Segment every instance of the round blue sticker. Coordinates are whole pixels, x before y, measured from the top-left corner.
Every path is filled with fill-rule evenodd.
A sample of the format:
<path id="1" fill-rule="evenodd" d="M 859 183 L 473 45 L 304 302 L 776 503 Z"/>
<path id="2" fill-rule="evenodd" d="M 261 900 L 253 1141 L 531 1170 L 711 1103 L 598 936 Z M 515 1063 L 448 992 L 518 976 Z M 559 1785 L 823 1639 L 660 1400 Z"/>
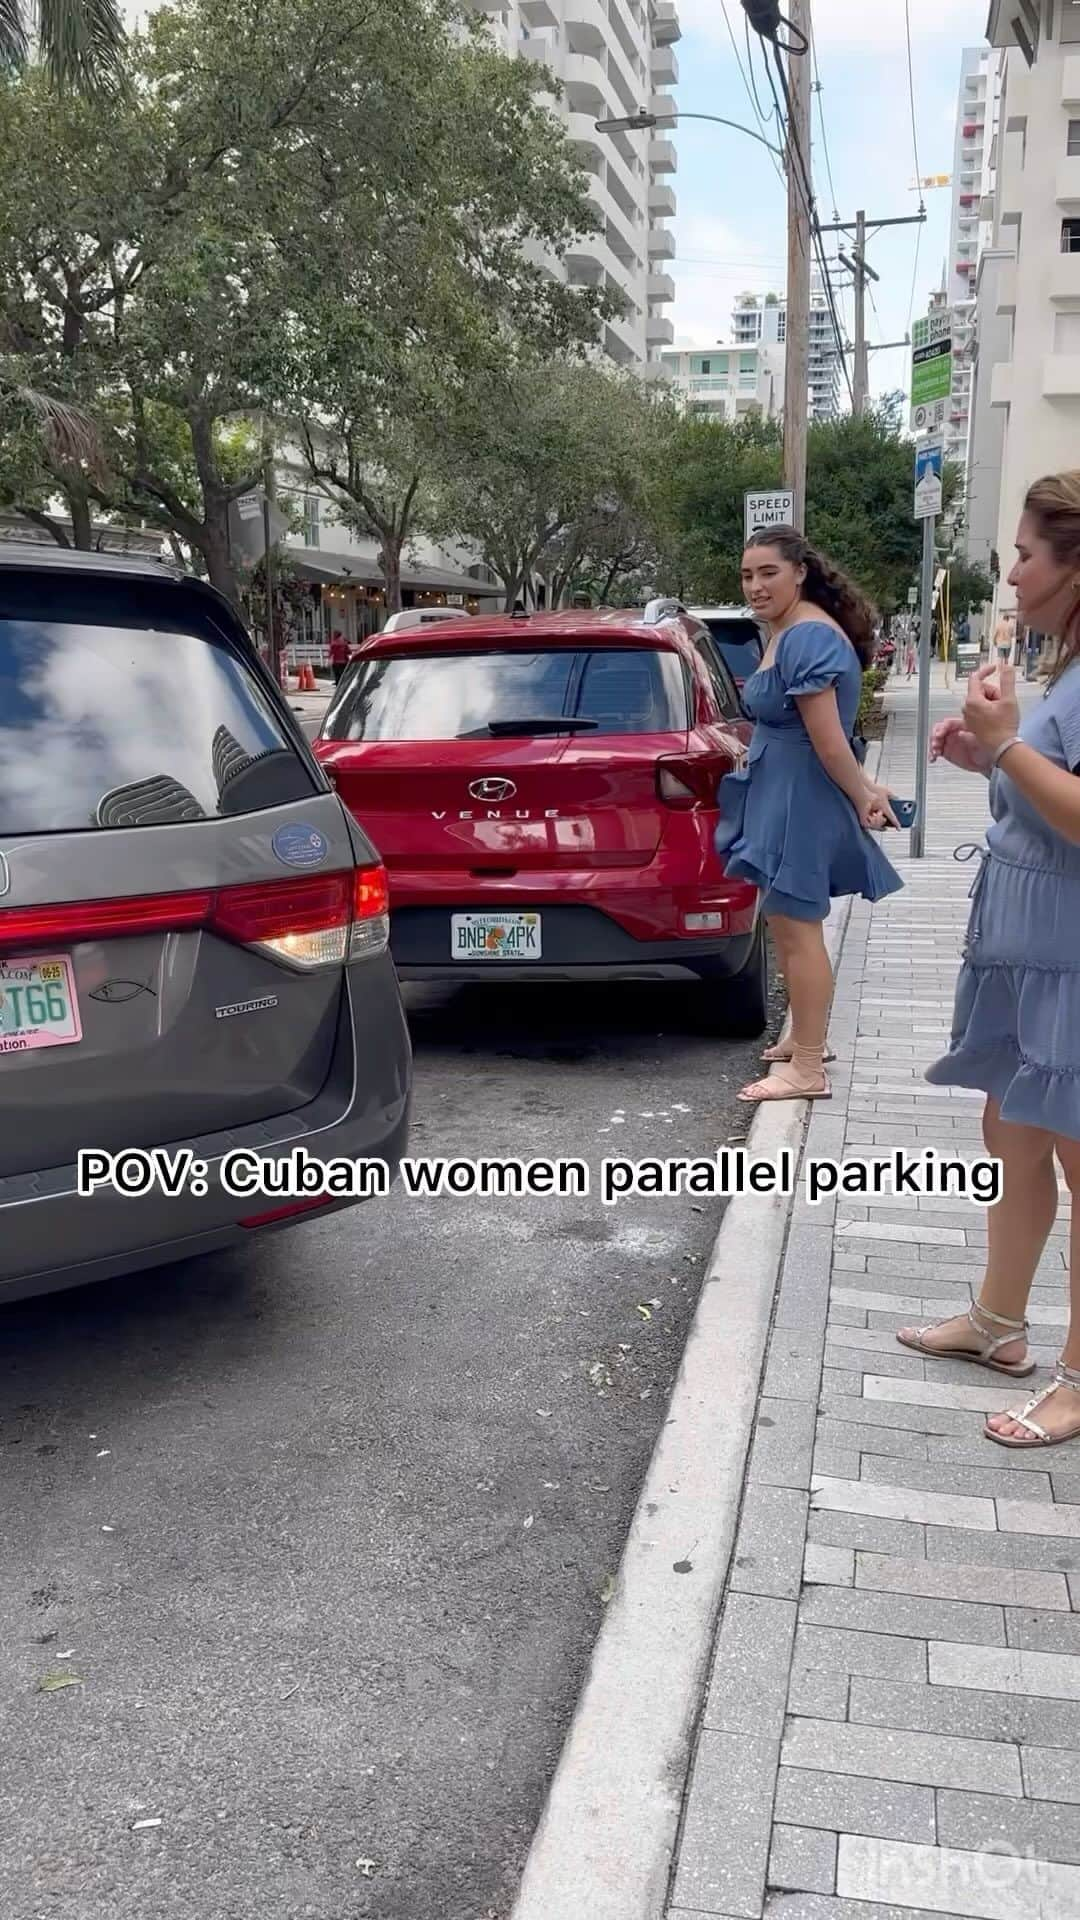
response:
<path id="1" fill-rule="evenodd" d="M 319 867 L 327 858 L 330 844 L 322 833 L 307 823 L 291 823 L 277 830 L 273 837 L 272 846 L 275 854 L 282 863 L 297 868 Z"/>

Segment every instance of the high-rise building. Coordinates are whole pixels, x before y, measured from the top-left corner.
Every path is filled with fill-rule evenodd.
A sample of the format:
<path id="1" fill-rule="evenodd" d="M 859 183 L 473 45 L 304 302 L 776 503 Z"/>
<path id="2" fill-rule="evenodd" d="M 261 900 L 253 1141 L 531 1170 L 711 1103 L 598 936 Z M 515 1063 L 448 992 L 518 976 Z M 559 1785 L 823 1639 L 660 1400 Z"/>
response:
<path id="1" fill-rule="evenodd" d="M 551 107 L 563 122 L 589 180 L 589 198 L 599 229 L 577 242 L 565 260 L 551 265 L 571 283 L 617 290 L 626 303 L 625 315 L 605 325 L 603 344 L 606 355 L 622 366 L 659 364 L 660 352 L 675 336 L 666 309 L 675 296 L 668 267 L 676 248 L 669 222 L 677 207 L 671 179 L 676 170 L 675 148 L 668 129 L 612 134 L 596 131 L 597 119 L 632 115 L 645 107 L 661 121 L 672 120 L 678 68 L 674 47 L 681 35 L 675 0 L 474 0 L 506 51 L 547 67 L 561 83 L 562 98 L 551 97 Z"/>
<path id="2" fill-rule="evenodd" d="M 839 416 L 844 344 L 839 338 L 821 275 L 815 270 L 811 282 L 808 359 L 809 415 L 814 420 L 834 419 Z M 732 338 L 737 346 L 759 343 L 766 346 L 784 348 L 787 336 L 787 296 L 744 294 L 737 300 L 732 317 Z"/>
<path id="3" fill-rule="evenodd" d="M 985 565 L 996 550 L 1002 576 L 1009 571 L 1018 519 L 1027 487 L 1042 474 L 1077 466 L 1080 441 L 1080 0 L 1059 0 L 1052 9 L 1027 0 L 993 0 L 988 26 L 996 105 L 986 243 L 977 262 L 974 376 L 969 447 L 967 550 L 970 558 Z M 998 605 L 1011 609 L 1015 596 L 1001 577 Z"/>
<path id="4" fill-rule="evenodd" d="M 784 346 L 753 341 L 736 344 L 722 344 L 710 348 L 665 351 L 662 356 L 663 373 L 685 404 L 709 418 L 735 422 L 755 412 L 768 420 L 780 416 L 784 395 Z"/>
<path id="5" fill-rule="evenodd" d="M 966 502 L 974 359 L 979 256 L 992 240 L 992 188 L 998 97 L 997 59 L 989 47 L 974 47 L 962 52 L 954 148 L 949 252 L 941 304 L 950 306 L 953 314 L 953 384 L 944 432 L 945 457 L 960 467 L 964 475 L 959 501 Z"/>

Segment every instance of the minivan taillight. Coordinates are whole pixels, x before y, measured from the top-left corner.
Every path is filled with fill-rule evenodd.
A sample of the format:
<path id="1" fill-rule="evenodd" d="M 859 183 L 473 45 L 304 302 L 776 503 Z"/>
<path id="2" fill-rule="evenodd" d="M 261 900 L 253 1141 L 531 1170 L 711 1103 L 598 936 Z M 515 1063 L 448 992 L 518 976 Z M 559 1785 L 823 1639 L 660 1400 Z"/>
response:
<path id="1" fill-rule="evenodd" d="M 136 896 L 0 910 L 0 949 L 24 948 L 42 942 L 72 943 L 163 932 L 206 929 L 236 943 L 257 948 L 304 972 L 343 963 L 385 950 L 389 937 L 389 903 L 385 869 L 374 865 L 322 875 L 268 881 L 213 890 Z"/>

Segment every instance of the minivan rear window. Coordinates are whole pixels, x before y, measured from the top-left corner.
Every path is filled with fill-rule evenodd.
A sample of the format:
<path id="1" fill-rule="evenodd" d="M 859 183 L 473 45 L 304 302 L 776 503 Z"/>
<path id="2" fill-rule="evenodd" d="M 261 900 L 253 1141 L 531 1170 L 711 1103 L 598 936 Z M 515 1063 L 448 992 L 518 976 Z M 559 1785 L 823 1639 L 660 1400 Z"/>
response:
<path id="1" fill-rule="evenodd" d="M 731 673 L 739 680 L 751 677 L 758 669 L 763 653 L 762 638 L 756 626 L 750 622 L 721 618 L 710 618 L 704 622 L 721 651 Z"/>
<path id="2" fill-rule="evenodd" d="M 340 741 L 447 740 L 481 736 L 491 724 L 506 726 L 518 721 L 567 719 L 592 723 L 587 731 L 608 734 L 680 731 L 688 726 L 686 685 L 681 660 L 676 653 L 648 648 L 610 648 L 374 656 L 360 659 L 344 681 L 323 723 L 322 738 Z"/>
<path id="3" fill-rule="evenodd" d="M 317 790 L 311 775 L 284 732 L 263 690 L 237 653 L 207 636 L 163 626 L 104 625 L 36 617 L 27 610 L 0 618 L 0 833 L 51 833 L 116 829 L 224 818 L 309 798 Z"/>

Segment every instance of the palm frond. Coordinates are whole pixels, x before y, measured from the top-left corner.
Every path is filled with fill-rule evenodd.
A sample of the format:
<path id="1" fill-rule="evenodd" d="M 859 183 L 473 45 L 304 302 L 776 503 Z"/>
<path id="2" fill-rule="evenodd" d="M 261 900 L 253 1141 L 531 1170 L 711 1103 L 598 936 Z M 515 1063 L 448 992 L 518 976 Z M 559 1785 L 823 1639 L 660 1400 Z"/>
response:
<path id="1" fill-rule="evenodd" d="M 99 429 L 92 417 L 79 408 L 25 384 L 11 381 L 0 374 L 0 404 L 4 401 L 32 417 L 39 427 L 48 455 L 59 467 L 85 468 L 98 483 L 104 482 L 107 472 L 105 452 Z"/>
<path id="2" fill-rule="evenodd" d="M 118 0 L 0 0 L 0 5 L 9 15 L 22 14 L 25 38 L 34 39 L 52 84 L 60 92 L 75 92 L 89 97 L 116 94 L 124 85 L 124 57 L 126 37 Z"/>
<path id="3" fill-rule="evenodd" d="M 29 40 L 26 17 L 22 0 L 0 0 L 0 73 L 19 72 L 25 65 L 29 56 Z"/>

